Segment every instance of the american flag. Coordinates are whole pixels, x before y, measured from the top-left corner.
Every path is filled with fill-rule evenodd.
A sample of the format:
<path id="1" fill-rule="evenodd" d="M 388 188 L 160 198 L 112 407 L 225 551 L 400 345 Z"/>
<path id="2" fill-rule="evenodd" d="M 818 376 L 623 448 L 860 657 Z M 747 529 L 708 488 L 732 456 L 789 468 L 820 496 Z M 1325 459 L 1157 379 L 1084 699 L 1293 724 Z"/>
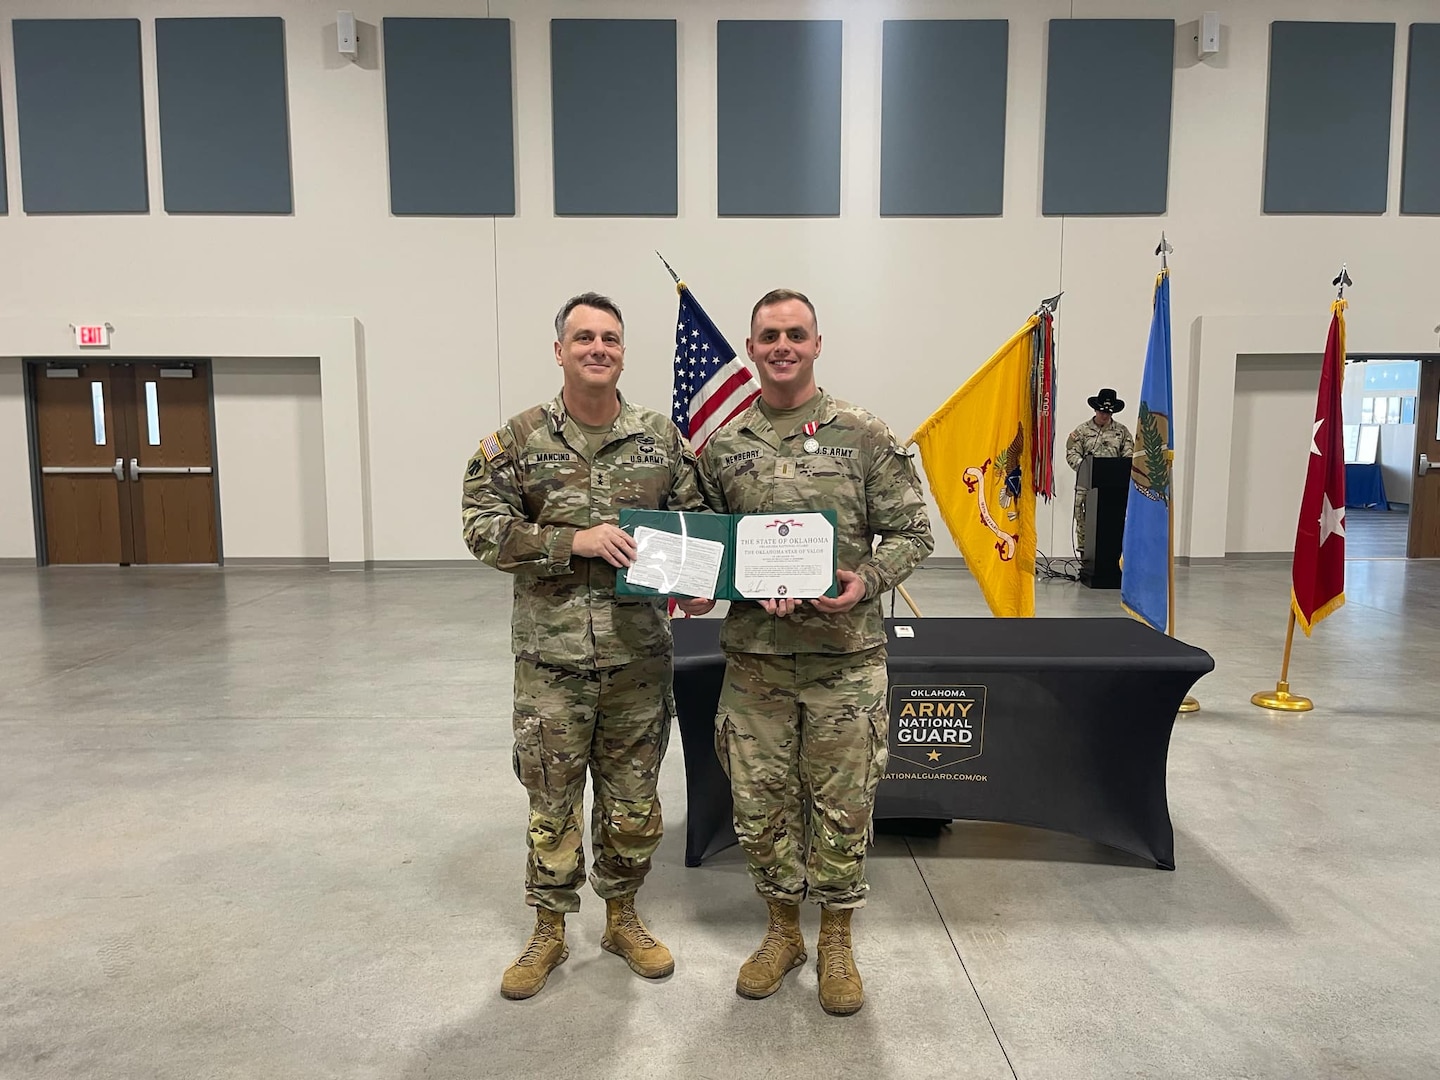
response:
<path id="1" fill-rule="evenodd" d="M 710 437 L 728 421 L 746 409 L 761 391 L 759 385 L 749 368 L 741 361 L 687 288 L 681 285 L 676 345 L 672 418 L 682 434 L 687 436 L 695 453 L 699 454 Z"/>

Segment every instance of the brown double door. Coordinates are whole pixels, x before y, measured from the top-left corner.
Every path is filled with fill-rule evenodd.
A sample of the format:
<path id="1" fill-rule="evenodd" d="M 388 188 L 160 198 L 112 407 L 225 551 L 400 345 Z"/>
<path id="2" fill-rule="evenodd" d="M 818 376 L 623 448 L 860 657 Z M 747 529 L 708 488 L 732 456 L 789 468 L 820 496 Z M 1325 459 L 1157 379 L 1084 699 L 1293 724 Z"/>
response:
<path id="1" fill-rule="evenodd" d="M 1416 410 L 1416 453 L 1410 511 L 1407 556 L 1411 558 L 1440 558 L 1440 357 L 1422 358 Z"/>
<path id="2" fill-rule="evenodd" d="M 36 363 L 30 365 L 36 454 L 45 556 L 47 564 L 158 564 L 217 563 L 217 510 L 212 433 L 210 375 L 208 363 Z"/>

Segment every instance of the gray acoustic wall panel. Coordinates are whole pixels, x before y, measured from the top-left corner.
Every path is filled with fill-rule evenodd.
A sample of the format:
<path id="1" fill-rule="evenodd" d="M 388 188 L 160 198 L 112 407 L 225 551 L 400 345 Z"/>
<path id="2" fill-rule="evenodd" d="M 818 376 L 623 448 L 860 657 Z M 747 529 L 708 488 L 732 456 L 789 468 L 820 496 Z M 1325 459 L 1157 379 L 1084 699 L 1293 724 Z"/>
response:
<path id="1" fill-rule="evenodd" d="M 387 18 L 383 20 L 385 81 L 391 208 L 395 215 L 509 215 L 515 213 L 514 147 L 511 60 L 511 25 L 508 19 L 436 18 Z"/>
<path id="2" fill-rule="evenodd" d="M 26 213 L 119 213 L 148 211 L 139 20 L 130 19 L 16 20 L 13 24 L 14 54 L 23 206 Z"/>
<path id="3" fill-rule="evenodd" d="M 1045 215 L 1139 215 L 1164 213 L 1167 207 L 1175 31 L 1174 20 L 1058 19 L 1049 22 L 1042 208 Z"/>
<path id="4" fill-rule="evenodd" d="M 880 213 L 884 216 L 924 215 L 933 216 L 999 215 L 1003 212 L 1003 195 L 1008 42 L 1007 20 L 886 20 L 883 35 L 882 146 Z"/>
<path id="5" fill-rule="evenodd" d="M 1394 23 L 1275 22 L 1271 23 L 1270 58 L 1263 207 L 1265 213 L 1384 213 L 1387 200 L 1395 31 Z"/>
<path id="6" fill-rule="evenodd" d="M 287 104 L 284 21 L 278 17 L 238 18 L 157 18 L 156 23 L 157 71 L 164 207 L 171 213 L 289 213 L 293 210 Z"/>
<path id="7" fill-rule="evenodd" d="M 555 20 L 551 21 L 551 58 L 554 182 L 554 212 L 558 215 L 675 216 L 678 212 L 678 166 L 676 24 L 674 20 Z M 595 57 L 605 56 L 605 75 L 596 76 Z"/>
<path id="8" fill-rule="evenodd" d="M 1440 214 L 1440 23 L 1420 24 L 1411 25 L 1406 97 L 1404 159 L 1402 175 L 1401 212 L 1409 214 Z"/>
<path id="9" fill-rule="evenodd" d="M 840 213 L 842 21 L 720 21 L 718 25 L 718 213 L 722 216 L 832 216 Z"/>

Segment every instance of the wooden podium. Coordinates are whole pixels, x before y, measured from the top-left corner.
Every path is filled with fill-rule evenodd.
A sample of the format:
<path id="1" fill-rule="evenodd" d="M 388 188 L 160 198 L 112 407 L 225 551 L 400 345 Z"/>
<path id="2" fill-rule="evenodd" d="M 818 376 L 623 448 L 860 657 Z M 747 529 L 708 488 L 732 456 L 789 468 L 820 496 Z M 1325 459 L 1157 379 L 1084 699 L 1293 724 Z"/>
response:
<path id="1" fill-rule="evenodd" d="M 1093 589 L 1119 589 L 1121 584 L 1120 560 L 1131 475 L 1131 457 L 1110 458 L 1086 456 L 1077 472 L 1077 485 L 1089 488 L 1086 503 L 1085 534 L 1083 538 L 1084 555 L 1079 576 L 1082 584 Z"/>

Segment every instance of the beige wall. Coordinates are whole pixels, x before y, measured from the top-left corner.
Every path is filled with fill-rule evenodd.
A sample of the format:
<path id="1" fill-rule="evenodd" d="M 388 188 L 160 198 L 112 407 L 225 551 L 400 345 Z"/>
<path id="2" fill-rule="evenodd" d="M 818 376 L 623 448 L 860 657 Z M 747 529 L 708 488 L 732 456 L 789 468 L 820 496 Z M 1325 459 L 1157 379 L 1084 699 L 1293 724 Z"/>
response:
<path id="1" fill-rule="evenodd" d="M 22 364 L 18 359 L 0 358 L 0 560 L 33 558 L 35 545 L 29 454 L 26 432 L 26 420 Z"/>
<path id="2" fill-rule="evenodd" d="M 198 314 L 266 319 L 303 315 L 355 317 L 363 329 L 363 431 L 367 466 L 367 558 L 440 559 L 464 556 L 457 532 L 458 475 L 478 439 L 506 416 L 555 391 L 549 318 L 566 295 L 590 286 L 612 292 L 626 309 L 630 356 L 624 387 L 635 400 L 667 407 L 675 296 L 653 249 L 664 252 L 738 348 L 752 300 L 777 283 L 805 288 L 818 304 L 826 340 L 821 382 L 883 415 L 903 438 L 1019 325 L 1041 297 L 1065 289 L 1059 327 L 1061 437 L 1088 414 L 1083 400 L 1104 383 L 1134 402 L 1148 329 L 1155 244 L 1163 227 L 1174 244 L 1174 335 L 1180 446 L 1221 447 L 1205 466 L 1183 465 L 1178 553 L 1217 556 L 1226 550 L 1232 377 L 1202 403 L 1198 319 L 1291 318 L 1299 340 L 1237 351 L 1307 352 L 1323 346 L 1330 278 L 1343 257 L 1354 275 L 1352 349 L 1433 349 L 1437 314 L 1427 256 L 1440 238 L 1440 220 L 1397 216 L 1407 22 L 1437 18 L 1433 0 L 1395 0 L 1376 12 L 1339 0 L 1220 3 L 1224 51 L 1202 63 L 1194 58 L 1191 24 L 1202 8 L 1169 0 L 976 0 L 733 0 L 725 17 L 845 18 L 842 214 L 834 220 L 720 220 L 715 217 L 715 4 L 694 0 L 440 0 L 352 5 L 370 35 L 385 14 L 505 16 L 515 21 L 518 212 L 512 219 L 392 219 L 387 208 L 382 74 L 371 58 L 353 65 L 333 55 L 333 9 L 293 0 L 114 0 L 104 13 L 141 16 L 145 54 L 152 213 L 141 217 L 26 218 L 21 212 L 9 21 L 0 20 L 0 76 L 12 212 L 0 221 L 0 314 L 52 320 L 109 319 L 123 336 L 128 320 Z M 288 218 L 167 217 L 162 207 L 153 64 L 154 15 L 282 14 L 286 19 L 296 214 Z M 567 16 L 674 17 L 680 21 L 680 215 L 674 219 L 555 219 L 551 214 L 548 19 Z M 1178 33 L 1168 215 L 1159 218 L 1056 219 L 1039 216 L 1046 21 L 1067 17 L 1175 17 Z M 878 209 L 881 24 L 885 17 L 1003 17 L 1011 19 L 1005 217 L 997 219 L 879 220 Z M 1359 218 L 1260 215 L 1269 23 L 1272 18 L 1364 18 L 1399 22 L 1389 214 Z M 1071 473 L 1061 468 L 1061 496 L 1038 523 L 1042 550 L 1065 553 Z M 96 15 L 87 0 L 7 0 L 5 16 Z M 24 415 L 0 389 L 0 475 L 24 463 L 10 430 Z M 0 525 L 0 557 L 33 554 L 29 521 Z M 755 147 L 755 168 L 804 168 L 778 147 Z M 289 535 L 256 522 L 251 538 L 271 551 Z M 245 355 L 217 339 L 204 355 Z"/>
<path id="3" fill-rule="evenodd" d="M 224 359 L 213 362 L 216 455 L 222 514 L 223 549 L 226 560 L 327 557 L 325 470 L 320 368 L 317 359 Z"/>
<path id="4" fill-rule="evenodd" d="M 1226 553 L 1268 553 L 1293 551 L 1300 500 L 1307 471 L 1322 356 L 1318 355 L 1241 355 L 1237 362 L 1226 541 Z"/>

